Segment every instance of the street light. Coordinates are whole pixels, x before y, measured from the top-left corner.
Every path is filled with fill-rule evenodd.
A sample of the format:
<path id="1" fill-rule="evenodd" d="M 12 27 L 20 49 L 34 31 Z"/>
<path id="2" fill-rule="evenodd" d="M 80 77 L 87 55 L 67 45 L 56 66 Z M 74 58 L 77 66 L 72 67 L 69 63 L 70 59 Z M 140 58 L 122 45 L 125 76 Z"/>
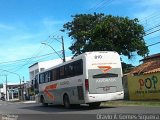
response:
<path id="1" fill-rule="evenodd" d="M 48 46 L 60 57 L 63 61 L 64 62 L 65 62 L 65 58 L 64 47 L 64 42 L 62 42 L 63 55 L 63 59 L 56 50 L 50 45 L 44 42 L 40 43 Z M 62 39 L 62 41 L 63 41 L 63 40 Z M 60 41 L 59 40 L 59 42 L 60 42 Z"/>
<path id="2" fill-rule="evenodd" d="M 14 74 L 18 76 L 20 81 L 20 91 L 21 89 L 21 79 L 19 74 L 6 70 L 2 69 L 0 69 L 0 70 L 5 71 L 9 73 Z M 22 93 L 21 91 L 21 95 L 22 97 Z M 7 82 L 6 81 L 6 83 L 7 83 Z M 6 86 L 7 86 L 7 85 L 6 84 Z"/>

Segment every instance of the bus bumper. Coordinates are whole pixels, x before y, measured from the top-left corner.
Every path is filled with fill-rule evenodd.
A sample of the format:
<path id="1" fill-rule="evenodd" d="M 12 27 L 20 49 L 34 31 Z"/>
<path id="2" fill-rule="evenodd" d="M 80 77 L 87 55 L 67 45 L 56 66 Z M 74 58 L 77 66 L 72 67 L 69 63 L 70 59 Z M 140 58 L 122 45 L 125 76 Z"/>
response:
<path id="1" fill-rule="evenodd" d="M 117 100 L 124 99 L 124 91 L 120 91 L 120 92 L 111 93 L 103 94 L 88 94 L 88 97 L 86 97 L 85 103 L 100 102 L 109 101 L 113 100 Z"/>

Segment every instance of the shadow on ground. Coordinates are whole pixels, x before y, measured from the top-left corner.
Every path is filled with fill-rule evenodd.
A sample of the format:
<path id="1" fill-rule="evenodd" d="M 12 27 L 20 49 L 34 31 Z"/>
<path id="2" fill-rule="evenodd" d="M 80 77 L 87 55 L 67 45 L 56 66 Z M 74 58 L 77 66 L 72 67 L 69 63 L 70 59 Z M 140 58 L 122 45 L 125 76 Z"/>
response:
<path id="1" fill-rule="evenodd" d="M 21 107 L 20 109 L 25 109 L 32 110 L 36 111 L 49 113 L 56 112 L 66 112 L 81 111 L 95 110 L 102 109 L 106 109 L 107 107 L 107 109 L 111 108 L 115 108 L 116 107 L 112 107 L 108 106 L 110 107 L 105 106 L 101 106 L 97 108 L 91 108 L 87 105 L 73 106 L 69 109 L 64 108 L 64 106 L 62 105 L 50 105 L 46 107 L 41 105 L 35 105 L 37 106 L 32 105 L 34 106 Z"/>

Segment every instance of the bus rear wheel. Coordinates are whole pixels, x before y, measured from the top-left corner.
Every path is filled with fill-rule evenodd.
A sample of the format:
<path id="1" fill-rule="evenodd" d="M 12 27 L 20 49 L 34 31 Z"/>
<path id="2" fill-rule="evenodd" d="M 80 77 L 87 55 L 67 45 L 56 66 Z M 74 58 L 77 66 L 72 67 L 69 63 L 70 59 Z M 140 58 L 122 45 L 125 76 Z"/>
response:
<path id="1" fill-rule="evenodd" d="M 68 95 L 66 93 L 63 98 L 64 107 L 68 109 L 71 107 Z"/>
<path id="2" fill-rule="evenodd" d="M 43 96 L 41 96 L 41 100 L 42 106 L 43 106 L 47 107 L 48 105 L 48 103 L 45 103 L 45 100 Z"/>
<path id="3" fill-rule="evenodd" d="M 89 107 L 92 108 L 98 108 L 100 106 L 101 102 L 96 102 L 94 103 L 89 103 Z"/>

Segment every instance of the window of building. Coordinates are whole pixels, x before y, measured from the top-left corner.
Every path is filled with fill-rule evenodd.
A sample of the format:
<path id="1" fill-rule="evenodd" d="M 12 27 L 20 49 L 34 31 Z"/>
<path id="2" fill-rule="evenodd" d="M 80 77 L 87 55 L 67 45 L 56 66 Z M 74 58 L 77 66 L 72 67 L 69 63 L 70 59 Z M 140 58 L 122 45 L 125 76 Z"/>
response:
<path id="1" fill-rule="evenodd" d="M 14 92 L 13 94 L 13 98 L 18 98 L 18 92 Z"/>

